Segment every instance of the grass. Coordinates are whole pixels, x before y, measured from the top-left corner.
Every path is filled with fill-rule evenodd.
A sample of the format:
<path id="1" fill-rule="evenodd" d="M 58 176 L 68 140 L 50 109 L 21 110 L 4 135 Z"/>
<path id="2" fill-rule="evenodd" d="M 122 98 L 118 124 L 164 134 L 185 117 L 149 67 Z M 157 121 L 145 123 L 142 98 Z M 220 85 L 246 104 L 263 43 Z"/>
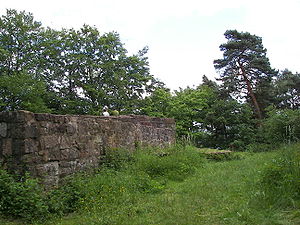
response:
<path id="1" fill-rule="evenodd" d="M 221 161 L 207 161 L 199 156 L 199 151 L 191 148 L 184 151 L 178 150 L 168 150 L 162 154 L 142 154 L 129 160 L 125 157 L 127 162 L 109 163 L 109 167 L 95 175 L 84 178 L 84 182 L 80 183 L 84 191 L 81 196 L 78 209 L 73 213 L 60 218 L 52 218 L 42 224 L 69 225 L 93 224 L 126 225 L 138 225 L 142 224 L 171 225 L 215 224 L 219 225 L 226 224 L 235 225 L 280 224 L 284 225 L 299 224 L 300 213 L 297 207 L 292 210 L 273 207 L 267 203 L 263 204 L 257 201 L 260 190 L 259 184 L 266 168 L 273 163 L 273 158 L 277 157 L 278 151 L 249 154 L 244 154 L 240 160 Z M 14 225 L 23 223 L 9 222 L 0 219 L 0 224 Z"/>

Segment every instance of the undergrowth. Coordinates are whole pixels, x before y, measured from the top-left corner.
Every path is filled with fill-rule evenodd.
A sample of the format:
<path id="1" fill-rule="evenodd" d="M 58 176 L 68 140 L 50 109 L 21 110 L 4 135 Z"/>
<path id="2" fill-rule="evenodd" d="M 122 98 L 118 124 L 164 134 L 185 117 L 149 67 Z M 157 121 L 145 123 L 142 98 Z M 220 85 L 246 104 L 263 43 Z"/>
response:
<path id="1" fill-rule="evenodd" d="M 183 181 L 189 176 L 195 173 L 196 169 L 203 166 L 204 159 L 191 147 L 174 146 L 166 149 L 154 148 L 139 150 L 132 152 L 122 149 L 112 149 L 107 152 L 105 159 L 98 170 L 91 173 L 80 173 L 66 178 L 61 186 L 45 193 L 35 178 L 25 177 L 23 182 L 16 181 L 13 177 L 3 170 L 1 170 L 0 177 L 0 213 L 7 218 L 15 218 L 22 219 L 26 221 L 38 221 L 42 222 L 53 216 L 62 216 L 74 212 L 105 210 L 110 205 L 123 205 L 134 200 L 134 194 L 153 194 L 162 192 L 170 181 Z"/>
<path id="2" fill-rule="evenodd" d="M 0 210 L 1 214 L 7 217 L 20 218 L 26 220 L 30 220 L 39 218 L 43 218 L 47 215 L 48 211 L 48 207 L 45 201 L 45 197 L 42 189 L 37 180 L 33 179 L 26 175 L 21 182 L 16 181 L 13 176 L 9 174 L 4 170 L 0 170 Z"/>
<path id="3" fill-rule="evenodd" d="M 259 192 L 257 193 L 257 197 L 259 204 L 263 205 L 263 207 L 270 208 L 279 208 L 287 210 L 298 210 L 300 216 L 300 149 L 300 144 L 293 144 L 295 145 L 286 146 L 280 149 L 279 154 L 265 167 L 261 178 L 258 184 L 259 188 Z"/>
<path id="4" fill-rule="evenodd" d="M 298 144 L 277 151 L 257 153 L 238 153 L 238 157 L 216 161 L 206 160 L 197 148 L 177 146 L 166 149 L 144 149 L 133 152 L 120 149 L 110 149 L 99 169 L 93 172 L 80 173 L 66 178 L 61 186 L 48 192 L 44 192 L 36 180 L 28 177 L 21 182 L 16 182 L 10 175 L 2 170 L 0 174 L 0 211 L 4 220 L 0 218 L 0 224 L 53 224 L 58 225 L 77 224 L 118 224 L 123 225 L 154 224 L 159 225 L 190 224 L 234 224 L 238 225 L 245 224 L 280 224 L 284 225 L 300 223 L 300 152 Z M 8 218 L 14 219 L 10 223 Z"/>

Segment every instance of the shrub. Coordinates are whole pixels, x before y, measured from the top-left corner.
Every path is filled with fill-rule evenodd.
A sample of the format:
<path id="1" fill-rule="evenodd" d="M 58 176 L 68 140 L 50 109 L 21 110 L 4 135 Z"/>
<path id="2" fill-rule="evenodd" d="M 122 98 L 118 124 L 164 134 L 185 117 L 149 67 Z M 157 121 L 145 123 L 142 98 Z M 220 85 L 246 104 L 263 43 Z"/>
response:
<path id="1" fill-rule="evenodd" d="M 105 155 L 104 159 L 102 162 L 102 166 L 103 166 L 117 170 L 121 169 L 134 160 L 133 152 L 130 151 L 125 149 L 107 149 Z"/>
<path id="2" fill-rule="evenodd" d="M 262 143 L 252 143 L 247 146 L 247 151 L 252 152 L 262 152 L 274 150 L 275 147 L 274 144 Z"/>
<path id="3" fill-rule="evenodd" d="M 80 205 L 81 199 L 85 197 L 86 193 L 86 187 L 85 183 L 88 178 L 83 172 L 82 174 L 78 174 L 69 176 L 64 179 L 62 184 L 59 188 L 55 189 L 49 191 L 47 195 L 47 203 L 49 210 L 50 213 L 58 215 L 62 215 L 73 212 L 80 208 L 81 206 Z"/>
<path id="4" fill-rule="evenodd" d="M 112 112 L 111 110 L 111 115 L 114 116 L 119 116 L 119 111 L 115 110 L 113 110 Z"/>
<path id="5" fill-rule="evenodd" d="M 112 208 L 125 207 L 135 201 L 136 195 L 155 194 L 164 190 L 170 180 L 175 181 L 181 181 L 190 175 L 194 173 L 196 168 L 203 166 L 203 159 L 200 153 L 193 148 L 177 146 L 176 148 L 162 149 L 141 149 L 134 152 L 123 150 L 110 150 L 107 154 L 103 165 L 98 171 L 91 173 L 81 173 L 65 178 L 61 186 L 45 193 L 36 180 L 26 176 L 22 182 L 15 181 L 12 176 L 0 169 L 0 213 L 6 216 L 14 218 L 20 218 L 26 221 L 36 220 L 48 218 L 53 215 L 63 216 L 63 215 L 77 211 L 87 212 L 93 210 L 106 210 Z"/>
<path id="6" fill-rule="evenodd" d="M 285 143 L 289 144 L 293 142 L 296 142 L 300 140 L 300 110 L 290 110 L 292 109 L 279 110 L 271 109 L 268 114 L 268 118 L 264 121 L 263 128 L 264 136 L 267 142 L 270 143 Z"/>
<path id="7" fill-rule="evenodd" d="M 296 144 L 287 148 L 283 148 L 281 154 L 273 160 L 271 164 L 267 166 L 263 173 L 262 178 L 260 182 L 261 191 L 264 199 L 269 205 L 273 205 L 281 207 L 290 207 L 295 206 L 295 202 L 300 201 L 300 144 Z"/>
<path id="8" fill-rule="evenodd" d="M 151 193 L 153 194 L 158 193 L 164 190 L 165 186 L 166 183 L 163 181 L 161 181 L 153 179 L 147 174 L 143 172 L 138 172 L 133 178 L 132 186 L 132 190 L 137 191 L 141 193 Z"/>
<path id="9" fill-rule="evenodd" d="M 41 187 L 38 183 L 36 179 L 29 178 L 28 174 L 24 178 L 22 182 L 18 182 L 9 174 L 5 170 L 0 170 L 0 211 L 4 216 L 16 218 L 21 218 L 27 220 L 38 219 L 36 218 L 42 219 L 47 217 L 48 213 L 48 207 L 45 201 L 45 196 Z"/>
<path id="10" fill-rule="evenodd" d="M 162 178 L 175 181 L 181 181 L 185 179 L 189 175 L 193 174 L 196 168 L 203 166 L 203 157 L 194 149 L 187 147 L 178 146 L 174 148 L 166 149 L 164 153 L 148 154 L 139 154 L 136 160 L 137 170 L 143 171 L 151 177 L 154 178 Z"/>

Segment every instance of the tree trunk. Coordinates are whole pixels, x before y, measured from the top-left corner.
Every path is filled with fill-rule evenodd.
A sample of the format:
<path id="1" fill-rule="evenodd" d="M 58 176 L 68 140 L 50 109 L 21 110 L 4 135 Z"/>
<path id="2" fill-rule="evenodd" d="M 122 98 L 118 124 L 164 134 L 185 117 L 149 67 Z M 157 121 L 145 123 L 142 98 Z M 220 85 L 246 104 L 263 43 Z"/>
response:
<path id="1" fill-rule="evenodd" d="M 261 120 L 262 118 L 263 120 L 261 109 L 257 101 L 256 97 L 253 92 L 253 90 L 251 84 L 251 83 L 248 78 L 245 70 L 243 66 L 240 62 L 238 63 L 241 69 L 242 73 L 241 75 L 242 75 L 246 83 L 247 87 L 248 94 L 251 98 L 256 112 L 257 118 Z"/>

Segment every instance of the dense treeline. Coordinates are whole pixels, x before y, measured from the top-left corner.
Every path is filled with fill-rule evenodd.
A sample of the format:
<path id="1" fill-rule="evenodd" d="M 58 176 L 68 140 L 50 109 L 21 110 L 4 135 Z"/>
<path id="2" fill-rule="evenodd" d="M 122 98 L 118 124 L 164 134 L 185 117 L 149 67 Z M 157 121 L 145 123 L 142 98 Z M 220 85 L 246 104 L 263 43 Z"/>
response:
<path id="1" fill-rule="evenodd" d="M 219 83 L 209 80 L 206 76 L 202 76 L 202 84 L 195 88 L 180 89 L 173 95 L 166 89 L 155 90 L 153 94 L 145 99 L 146 103 L 143 112 L 148 115 L 174 117 L 177 122 L 177 131 L 180 136 L 187 136 L 193 139 L 196 145 L 213 147 L 239 149 L 250 149 L 254 151 L 262 151 L 282 143 L 289 143 L 299 141 L 300 137 L 300 74 L 288 70 L 278 71 L 272 68 L 266 54 L 267 50 L 263 46 L 261 37 L 245 32 L 239 32 L 235 30 L 229 30 L 225 32 L 226 43 L 220 45 L 220 49 L 223 53 L 223 58 L 214 61 L 214 65 L 220 75 Z"/>
<path id="2" fill-rule="evenodd" d="M 239 32 L 235 30 L 229 30 L 225 32 L 226 43 L 221 45 L 220 49 L 223 53 L 223 58 L 213 62 L 220 75 L 218 82 L 211 81 L 206 76 L 202 76 L 202 84 L 196 87 L 190 87 L 172 92 L 161 82 L 156 79 L 150 73 L 146 47 L 134 55 L 129 55 L 121 41 L 118 33 L 112 32 L 102 34 L 94 27 L 84 25 L 80 30 L 70 29 L 57 30 L 43 27 L 40 22 L 35 21 L 32 14 L 8 9 L 7 13 L 0 18 L 0 111 L 17 110 L 22 109 L 37 112 L 47 112 L 63 114 L 99 114 L 104 106 L 108 106 L 112 110 L 117 110 L 122 114 L 132 113 L 163 117 L 172 117 L 176 119 L 178 135 L 192 140 L 199 146 L 240 149 L 250 148 L 254 150 L 265 149 L 268 145 L 277 143 L 298 141 L 300 137 L 300 74 L 288 70 L 280 71 L 273 69 L 266 55 L 267 50 L 263 46 L 261 37 L 245 32 Z"/>
<path id="3" fill-rule="evenodd" d="M 96 28 L 85 25 L 80 30 L 68 29 L 57 30 L 42 27 L 41 23 L 35 21 L 32 14 L 7 9 L 7 14 L 0 19 L 0 52 L 1 96 L 0 103 L 1 110 L 11 110 L 24 109 L 41 112 L 84 114 L 95 114 L 105 105 L 125 113 L 135 113 L 136 106 L 143 96 L 151 93 L 153 89 L 161 84 L 150 74 L 146 55 L 147 48 L 143 49 L 136 54 L 129 56 L 117 33 L 113 32 L 101 34 Z"/>

